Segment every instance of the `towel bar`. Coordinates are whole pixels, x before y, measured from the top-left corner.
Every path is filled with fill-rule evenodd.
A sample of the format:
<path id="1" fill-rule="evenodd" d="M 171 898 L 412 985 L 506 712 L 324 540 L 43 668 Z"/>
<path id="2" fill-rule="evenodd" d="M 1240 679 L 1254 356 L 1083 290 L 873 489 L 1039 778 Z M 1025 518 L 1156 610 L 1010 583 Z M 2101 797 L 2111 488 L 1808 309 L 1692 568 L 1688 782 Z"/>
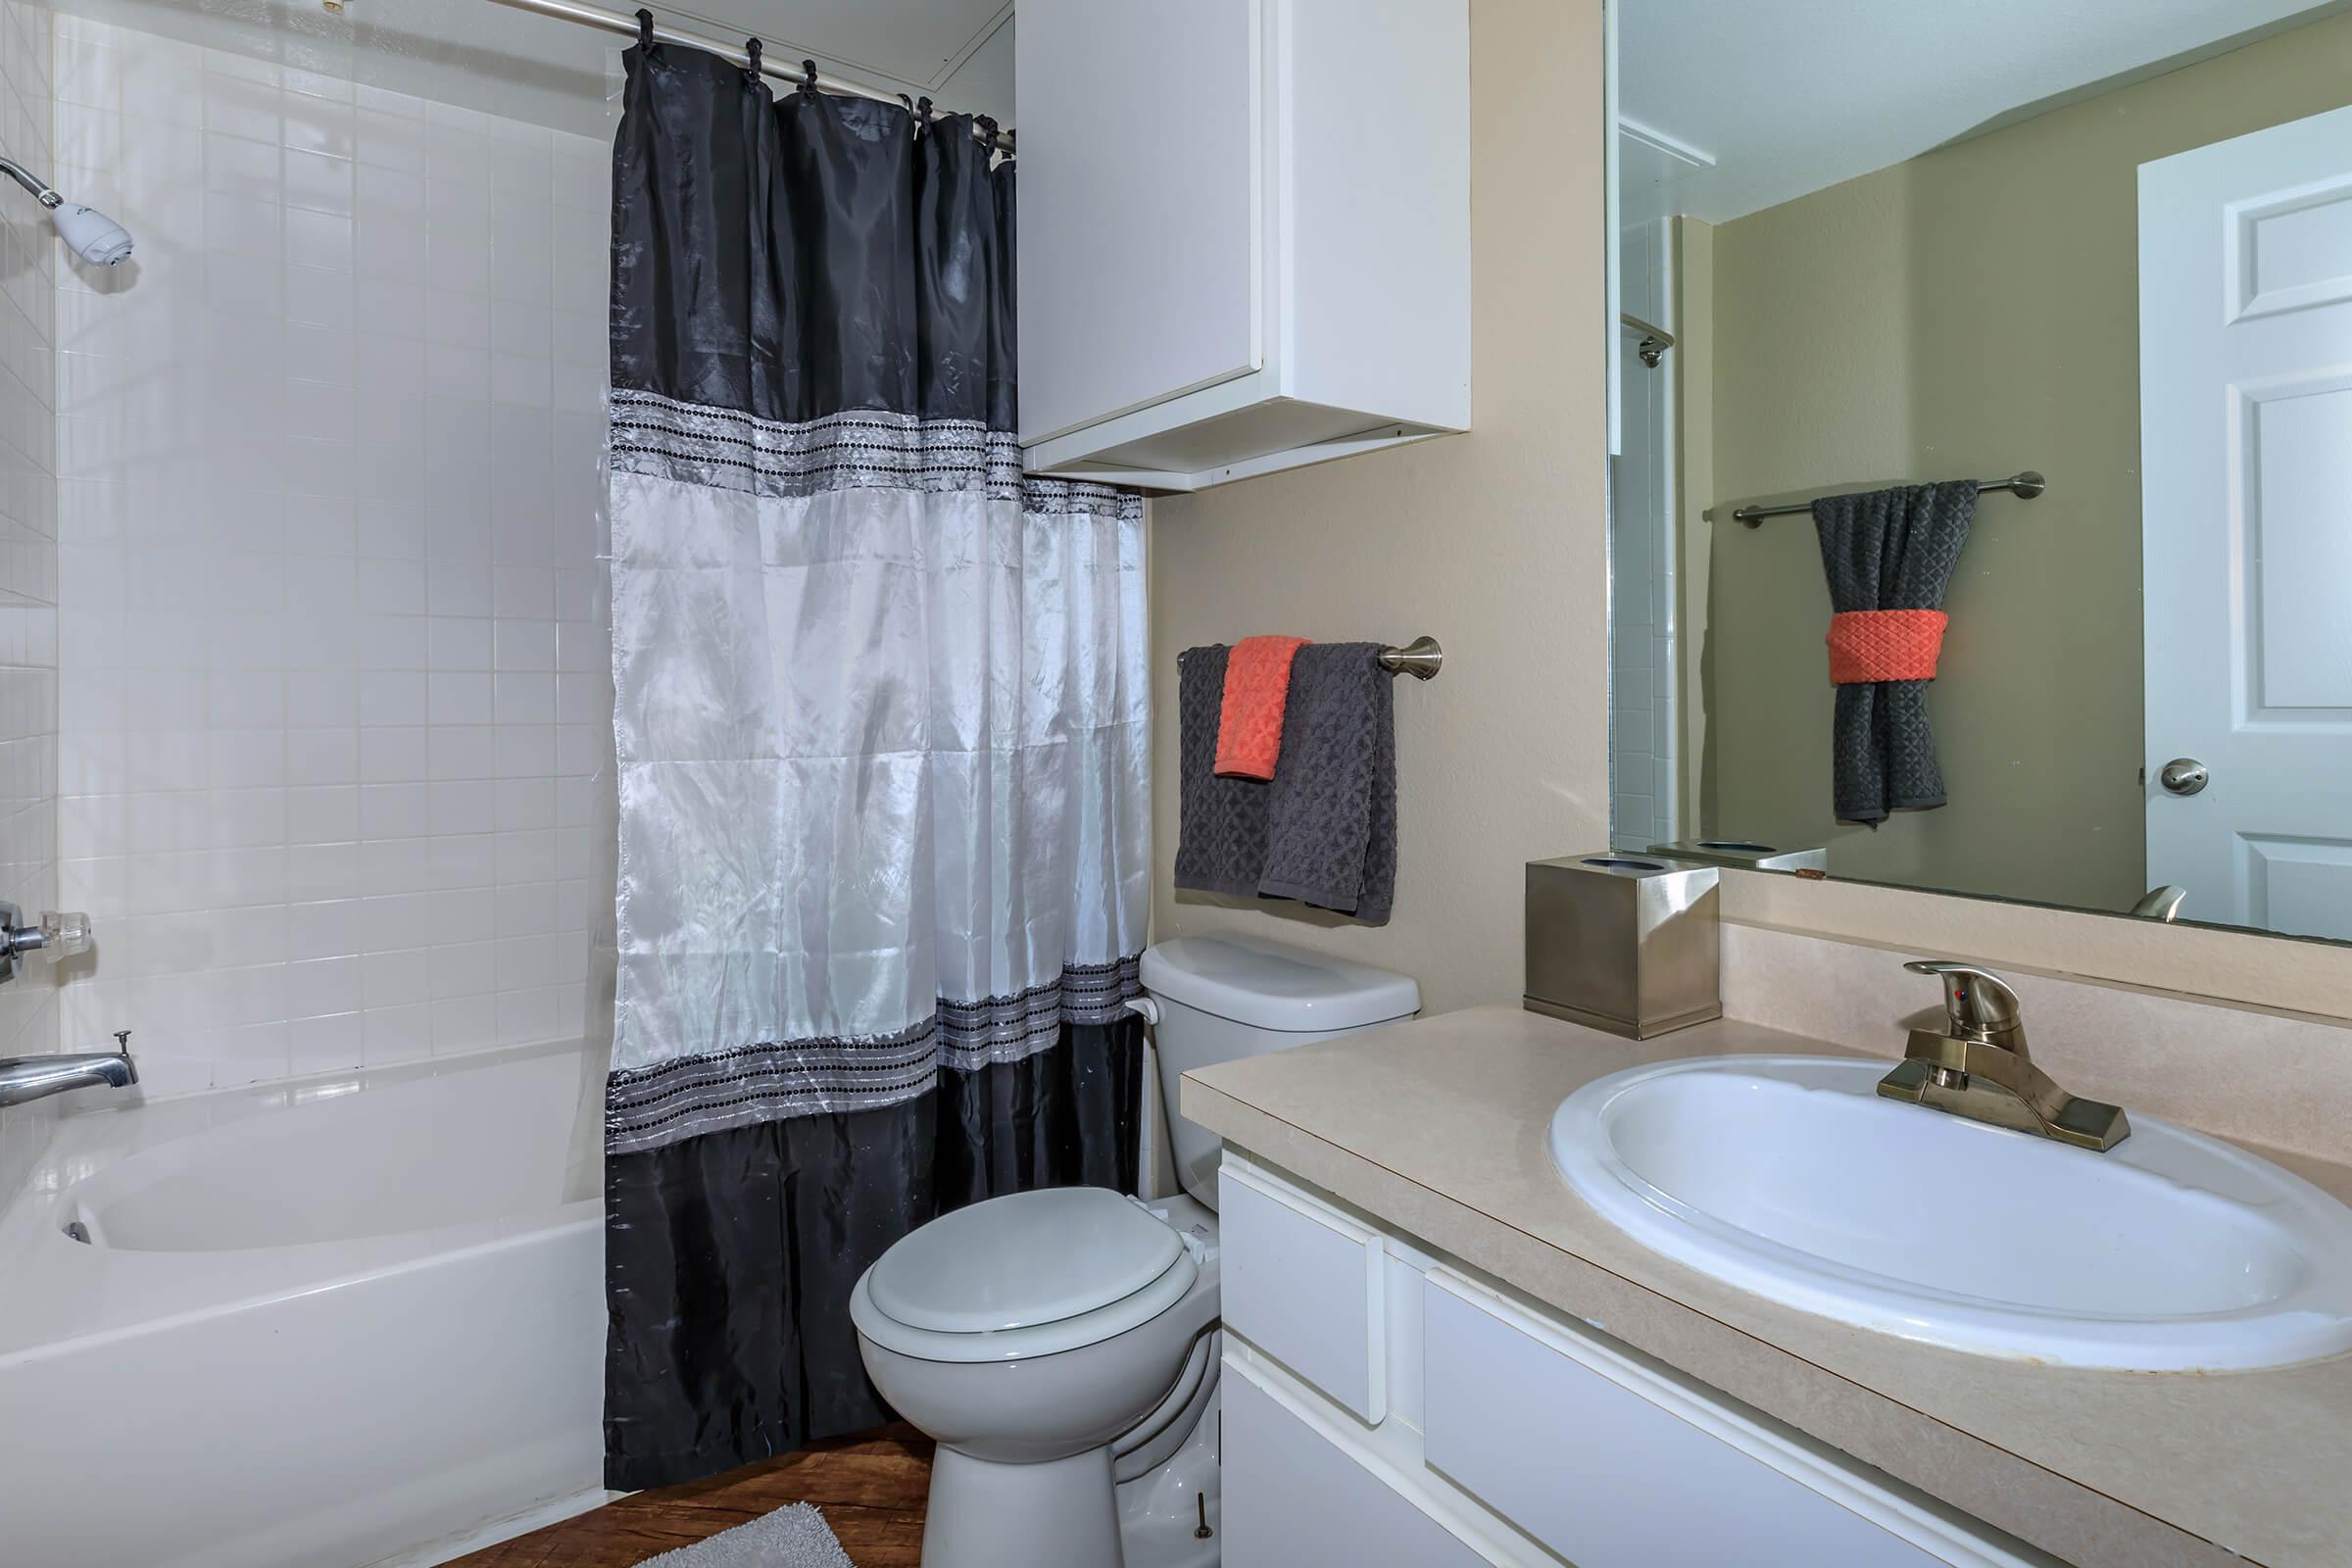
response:
<path id="1" fill-rule="evenodd" d="M 1443 649 L 1436 639 L 1423 634 L 1401 648 L 1393 646 L 1384 647 L 1378 657 L 1381 666 L 1394 675 L 1408 673 L 1423 681 L 1434 679 L 1440 671 L 1444 657 Z"/>
<path id="2" fill-rule="evenodd" d="M 2039 472 L 2028 470 L 2005 479 L 1979 482 L 1978 494 L 2000 491 L 2013 492 L 2022 499 L 2032 499 L 2043 493 L 2047 486 L 2044 476 Z M 1733 511 L 1732 516 L 1751 528 L 1757 527 L 1764 518 L 1811 512 L 1811 502 L 1775 506 L 1747 506 Z"/>

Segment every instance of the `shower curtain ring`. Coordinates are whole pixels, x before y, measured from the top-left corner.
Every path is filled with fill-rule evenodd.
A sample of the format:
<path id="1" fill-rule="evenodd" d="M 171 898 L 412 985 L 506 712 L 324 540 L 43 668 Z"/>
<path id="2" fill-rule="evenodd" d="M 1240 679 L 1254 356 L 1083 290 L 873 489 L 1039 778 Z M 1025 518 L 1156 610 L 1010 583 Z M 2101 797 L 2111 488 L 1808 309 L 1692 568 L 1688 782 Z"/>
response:
<path id="1" fill-rule="evenodd" d="M 917 122 L 916 134 L 919 139 L 930 132 L 933 114 L 933 102 L 927 95 L 918 99 L 914 107 Z"/>
<path id="2" fill-rule="evenodd" d="M 818 74 L 814 59 L 803 59 L 804 74 L 800 87 L 801 92 L 812 95 L 818 92 Z"/>
<path id="3" fill-rule="evenodd" d="M 761 64 L 762 46 L 760 41 L 756 35 L 747 39 L 745 47 L 748 58 L 748 72 L 755 85 L 761 75 Z"/>
<path id="4" fill-rule="evenodd" d="M 981 144 L 993 150 L 997 143 L 1000 128 L 999 123 L 994 118 L 984 115 L 974 117 L 973 121 L 975 137 Z"/>
<path id="5" fill-rule="evenodd" d="M 655 44 L 654 29 L 654 17 L 650 10 L 641 8 L 635 13 L 639 27 L 639 48 L 648 52 Z"/>

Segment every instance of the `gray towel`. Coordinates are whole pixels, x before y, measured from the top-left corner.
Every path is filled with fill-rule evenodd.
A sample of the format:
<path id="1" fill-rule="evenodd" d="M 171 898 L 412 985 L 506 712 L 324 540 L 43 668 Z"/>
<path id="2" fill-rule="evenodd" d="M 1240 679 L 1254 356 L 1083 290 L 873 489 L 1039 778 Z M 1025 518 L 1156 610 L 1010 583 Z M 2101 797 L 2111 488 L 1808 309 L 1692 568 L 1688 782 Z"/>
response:
<path id="1" fill-rule="evenodd" d="M 1263 896 L 1291 898 L 1351 915 L 1365 924 L 1385 924 L 1390 917 L 1395 886 L 1397 824 L 1393 677 L 1378 664 L 1379 644 L 1336 643 L 1301 647 L 1293 662 L 1280 758 L 1269 789 L 1267 857 L 1257 891 Z"/>
<path id="2" fill-rule="evenodd" d="M 1811 506 L 1834 612 L 1940 608 L 1973 520 L 1979 486 L 1971 479 L 1816 499 Z M 1946 798 L 1927 711 L 1925 680 L 1841 685 L 1837 688 L 1833 745 L 1836 819 L 1875 826 L 1893 810 L 1940 807 Z"/>
<path id="3" fill-rule="evenodd" d="M 1255 896 L 1266 859 L 1269 787 L 1264 781 L 1217 776 L 1214 764 L 1229 648 L 1215 645 L 1185 650 L 1179 657 L 1179 840 L 1173 867 L 1176 887 L 1238 897 Z"/>
<path id="4" fill-rule="evenodd" d="M 1394 899 L 1397 827 L 1392 678 L 1377 663 L 1377 644 L 1308 644 L 1294 659 L 1280 758 L 1272 783 L 1216 776 L 1214 760 L 1228 652 L 1222 645 L 1187 650 L 1179 657 L 1179 837 L 1173 873 L 1177 887 L 1231 896 L 1298 899 L 1377 925 L 1389 920 Z"/>

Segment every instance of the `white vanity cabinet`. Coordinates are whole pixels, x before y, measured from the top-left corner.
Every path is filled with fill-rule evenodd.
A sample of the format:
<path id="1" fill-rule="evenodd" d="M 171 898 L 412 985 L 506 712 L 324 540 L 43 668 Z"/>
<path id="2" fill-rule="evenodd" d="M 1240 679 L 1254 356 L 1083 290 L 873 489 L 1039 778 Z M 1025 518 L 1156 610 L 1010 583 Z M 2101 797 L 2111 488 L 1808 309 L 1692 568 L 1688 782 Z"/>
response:
<path id="1" fill-rule="evenodd" d="M 1468 427 L 1470 413 L 1468 0 L 1022 0 L 1015 42 L 1020 122 L 1017 300 L 1021 440 L 1031 471 L 1102 477 L 1178 492 Z"/>
<path id="2" fill-rule="evenodd" d="M 1225 1330 L 1224 1480 L 1225 1568 L 1284 1568 L 1315 1561 L 1377 1568 L 1575 1564 L 1575 1568 L 2053 1568 L 2052 1560 L 1613 1341 L 1595 1329 L 1514 1297 L 1414 1242 L 1265 1166 L 1229 1152 L 1219 1176 Z"/>

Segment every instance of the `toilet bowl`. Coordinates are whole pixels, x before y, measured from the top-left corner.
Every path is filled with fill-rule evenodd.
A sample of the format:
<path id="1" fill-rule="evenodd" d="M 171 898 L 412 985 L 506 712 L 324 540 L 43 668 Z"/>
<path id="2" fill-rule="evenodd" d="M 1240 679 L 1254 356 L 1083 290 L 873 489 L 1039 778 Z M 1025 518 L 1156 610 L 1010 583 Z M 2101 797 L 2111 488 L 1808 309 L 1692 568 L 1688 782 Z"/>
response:
<path id="1" fill-rule="evenodd" d="M 1102 1568 L 1124 1561 L 1114 1485 L 1114 1444 L 1159 1406 L 1215 1322 L 1216 1271 L 1166 1222 L 1108 1189 L 1073 1188 L 1002 1197 L 944 1216 L 906 1239 L 927 1249 L 915 1261 L 888 1252 L 856 1286 L 851 1306 L 867 1371 L 886 1401 L 937 1442 L 924 1548 L 926 1568 Z"/>
<path id="2" fill-rule="evenodd" d="M 1175 1113 L 1178 1078 L 1189 1068 L 1326 1038 L 1412 1015 L 1419 992 L 1408 978 L 1254 938 L 1180 938 L 1148 950 L 1142 963 L 1146 997 L 1131 1005 L 1152 1021 L 1172 1162 L 1186 1194 L 1150 1205 L 1102 1188 L 1048 1189 L 990 1200 L 934 1219 L 895 1244 L 857 1283 L 851 1304 L 863 1361 L 878 1391 L 901 1415 L 937 1441 L 923 1549 L 924 1568 L 1213 1568 L 1218 1561 L 1216 1488 L 1217 1265 L 1213 1209 L 1218 1140 Z"/>

